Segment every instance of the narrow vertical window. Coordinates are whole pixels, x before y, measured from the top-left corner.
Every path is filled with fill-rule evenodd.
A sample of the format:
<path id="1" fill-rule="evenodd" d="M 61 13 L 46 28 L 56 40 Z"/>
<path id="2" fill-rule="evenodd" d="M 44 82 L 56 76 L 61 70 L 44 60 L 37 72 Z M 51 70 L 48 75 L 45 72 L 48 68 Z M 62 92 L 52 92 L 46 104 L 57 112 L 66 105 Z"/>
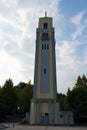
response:
<path id="1" fill-rule="evenodd" d="M 49 44 L 47 44 L 47 49 L 49 49 Z"/>
<path id="2" fill-rule="evenodd" d="M 44 68 L 44 74 L 46 74 L 46 68 Z"/>

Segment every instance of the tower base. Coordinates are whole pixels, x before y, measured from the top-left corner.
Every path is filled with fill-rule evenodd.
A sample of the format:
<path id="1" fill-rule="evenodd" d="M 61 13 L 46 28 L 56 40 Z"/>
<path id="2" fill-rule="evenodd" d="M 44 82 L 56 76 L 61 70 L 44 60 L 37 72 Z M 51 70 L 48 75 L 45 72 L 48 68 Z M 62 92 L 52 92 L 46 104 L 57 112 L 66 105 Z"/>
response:
<path id="1" fill-rule="evenodd" d="M 74 124 L 73 117 L 73 113 L 70 111 L 60 111 L 59 108 L 59 103 L 55 101 L 57 100 L 45 99 L 47 100 L 39 99 L 37 100 L 33 100 L 31 101 L 31 105 L 30 120 L 30 124 L 35 125 L 72 125 Z"/>

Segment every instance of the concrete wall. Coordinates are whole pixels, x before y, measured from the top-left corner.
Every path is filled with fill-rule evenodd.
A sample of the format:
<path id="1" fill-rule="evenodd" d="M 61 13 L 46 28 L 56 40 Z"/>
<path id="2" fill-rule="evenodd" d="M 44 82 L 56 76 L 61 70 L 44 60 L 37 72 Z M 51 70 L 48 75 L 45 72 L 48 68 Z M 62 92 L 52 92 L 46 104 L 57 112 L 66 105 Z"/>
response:
<path id="1" fill-rule="evenodd" d="M 47 124 L 52 125 L 73 125 L 74 123 L 73 117 L 73 113 L 70 111 L 60 111 L 59 104 L 58 102 L 51 100 L 39 100 L 35 101 L 32 101 L 31 106 L 30 120 L 30 124 L 43 125 L 49 125 Z"/>

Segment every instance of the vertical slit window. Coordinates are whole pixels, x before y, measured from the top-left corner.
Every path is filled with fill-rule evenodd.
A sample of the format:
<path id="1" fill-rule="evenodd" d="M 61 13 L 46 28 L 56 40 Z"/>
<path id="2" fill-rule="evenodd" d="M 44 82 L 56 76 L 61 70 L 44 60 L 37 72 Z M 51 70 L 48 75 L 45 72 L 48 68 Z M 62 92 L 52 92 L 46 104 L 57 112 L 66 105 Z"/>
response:
<path id="1" fill-rule="evenodd" d="M 44 74 L 46 74 L 46 68 L 44 68 Z"/>
<path id="2" fill-rule="evenodd" d="M 49 49 L 49 45 L 47 43 L 47 49 Z"/>

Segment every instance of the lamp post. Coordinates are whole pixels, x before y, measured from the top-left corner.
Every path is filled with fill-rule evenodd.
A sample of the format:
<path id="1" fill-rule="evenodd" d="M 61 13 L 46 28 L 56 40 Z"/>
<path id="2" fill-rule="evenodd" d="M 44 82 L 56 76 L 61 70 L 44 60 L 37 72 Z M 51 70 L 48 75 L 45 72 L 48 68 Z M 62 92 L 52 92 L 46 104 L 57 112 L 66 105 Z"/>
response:
<path id="1" fill-rule="evenodd" d="M 15 125 L 15 114 L 16 110 L 14 110 L 13 113 L 13 129 Z"/>
<path id="2" fill-rule="evenodd" d="M 16 109 L 14 109 L 13 114 L 13 129 L 15 126 L 15 119 L 16 113 Z M 20 107 L 18 105 L 17 110 L 20 110 Z"/>

